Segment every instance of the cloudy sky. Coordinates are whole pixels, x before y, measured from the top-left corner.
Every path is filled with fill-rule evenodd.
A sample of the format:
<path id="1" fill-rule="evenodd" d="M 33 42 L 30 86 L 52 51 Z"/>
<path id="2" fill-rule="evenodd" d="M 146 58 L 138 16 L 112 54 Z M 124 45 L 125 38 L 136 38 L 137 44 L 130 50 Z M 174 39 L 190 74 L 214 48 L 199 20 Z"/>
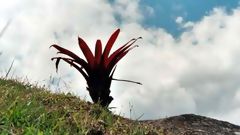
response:
<path id="1" fill-rule="evenodd" d="M 54 63 L 49 59 L 56 54 L 56 50 L 48 48 L 51 44 L 56 43 L 71 50 L 76 53 L 82 56 L 77 44 L 77 36 L 84 38 L 93 50 L 96 39 L 101 39 L 105 44 L 112 32 L 119 28 L 121 32 L 115 45 L 115 49 L 132 38 L 142 36 L 143 40 L 136 42 L 140 47 L 133 50 L 119 63 L 114 78 L 127 79 L 143 82 L 143 86 L 121 82 L 114 82 L 111 88 L 114 99 L 110 106 L 117 107 L 113 111 L 126 117 L 137 118 L 143 114 L 142 119 L 156 119 L 168 116 L 178 115 L 186 113 L 191 113 L 203 115 L 231 122 L 240 125 L 240 13 L 240 0 L 233 0 L 229 1 L 223 0 L 200 0 L 196 1 L 188 0 L 179 1 L 173 0 L 97 0 L 93 1 L 87 0 L 10 0 L 6 1 L 0 0 L 0 30 L 6 28 L 4 34 L 0 34 L 0 75 L 3 77 L 14 59 L 14 65 L 9 77 L 18 77 L 48 87 L 54 92 L 70 92 L 83 98 L 90 101 L 90 97 L 85 89 L 86 83 L 81 75 L 71 67 L 65 63 L 60 63 L 60 70 L 56 74 Z"/>

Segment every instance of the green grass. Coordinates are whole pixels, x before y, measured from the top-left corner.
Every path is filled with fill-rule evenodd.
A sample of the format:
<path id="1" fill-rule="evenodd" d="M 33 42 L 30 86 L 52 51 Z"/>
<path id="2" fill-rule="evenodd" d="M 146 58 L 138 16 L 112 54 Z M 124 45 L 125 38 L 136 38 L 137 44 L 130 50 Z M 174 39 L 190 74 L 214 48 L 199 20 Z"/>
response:
<path id="1" fill-rule="evenodd" d="M 94 105 L 88 102 L 82 100 L 70 94 L 54 94 L 43 88 L 32 85 L 28 83 L 21 82 L 13 80 L 0 79 L 0 135 L 22 134 L 27 135 L 48 135 L 52 134 L 61 135 L 70 135 L 77 134 L 81 135 L 108 134 L 113 135 L 118 134 L 125 135 L 123 134 L 132 135 L 141 135 L 148 134 L 151 132 L 159 133 L 150 125 L 142 125 L 137 121 L 129 120 L 113 114 L 109 111 L 103 108 L 98 105 Z"/>

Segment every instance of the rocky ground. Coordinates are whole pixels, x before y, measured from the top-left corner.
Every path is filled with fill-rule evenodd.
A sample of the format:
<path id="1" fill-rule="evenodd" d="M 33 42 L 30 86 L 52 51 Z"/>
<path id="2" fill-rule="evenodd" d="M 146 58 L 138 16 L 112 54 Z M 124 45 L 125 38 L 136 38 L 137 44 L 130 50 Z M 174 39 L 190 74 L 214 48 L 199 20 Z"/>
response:
<path id="1" fill-rule="evenodd" d="M 158 129 L 162 129 L 162 134 L 171 135 L 240 135 L 240 126 L 235 125 L 228 122 L 221 121 L 214 119 L 192 114 L 186 114 L 184 115 L 177 116 L 156 120 L 151 120 L 141 121 L 142 124 L 148 124 L 153 125 Z M 150 133 L 153 134 L 157 134 L 155 133 Z"/>

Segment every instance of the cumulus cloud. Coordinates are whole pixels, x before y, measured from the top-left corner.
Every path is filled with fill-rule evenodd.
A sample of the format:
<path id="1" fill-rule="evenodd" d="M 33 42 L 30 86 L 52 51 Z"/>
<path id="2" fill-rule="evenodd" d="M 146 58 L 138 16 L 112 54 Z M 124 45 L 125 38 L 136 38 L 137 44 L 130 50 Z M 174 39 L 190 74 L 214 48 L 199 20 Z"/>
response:
<path id="1" fill-rule="evenodd" d="M 175 21 L 180 27 L 181 28 L 187 29 L 191 29 L 194 25 L 194 23 L 190 21 L 186 22 L 185 21 L 183 18 L 184 17 L 178 16 Z"/>
<path id="2" fill-rule="evenodd" d="M 1 12 L 5 18 L 2 19 L 3 24 L 10 18 L 12 18 L 12 22 L 8 29 L 5 33 L 4 37 L 0 40 L 2 56 L 1 57 L 1 70 L 3 75 L 6 69 L 13 59 L 15 59 L 14 68 L 16 70 L 15 75 L 20 76 L 26 76 L 31 80 L 43 81 L 41 84 L 51 76 L 56 76 L 53 62 L 50 61 L 50 58 L 55 55 L 56 51 L 49 49 L 49 46 L 55 42 L 73 50 L 79 54 L 79 48 L 77 44 L 77 37 L 78 35 L 86 38 L 86 41 L 92 41 L 88 43 L 93 45 L 95 39 L 100 38 L 106 39 L 109 32 L 115 29 L 117 23 L 113 15 L 113 10 L 110 4 L 103 1 L 96 1 L 93 3 L 89 1 L 79 1 L 75 0 L 67 2 L 65 1 L 54 1 L 48 2 L 39 0 L 30 2 L 26 0 L 19 3 L 11 3 L 3 4 L 0 6 L 6 9 Z M 78 80 L 79 74 L 75 72 L 73 73 L 69 72 L 69 66 L 63 64 L 58 77 L 65 78 L 64 80 L 68 80 L 68 78 L 76 78 L 73 80 Z M 81 84 L 82 88 L 84 88 L 85 82 L 80 78 L 81 83 L 77 82 L 78 86 Z M 95 34 L 88 34 L 93 33 Z"/>
<path id="3" fill-rule="evenodd" d="M 143 18 L 142 14 L 138 14 L 141 12 L 139 8 L 139 0 L 134 0 L 130 2 L 128 1 L 130 0 L 115 0 L 113 4 L 114 11 L 117 16 L 120 17 L 121 20 L 125 22 L 131 23 L 132 22 L 138 22 L 142 20 Z"/>
<path id="4" fill-rule="evenodd" d="M 240 109 L 239 98 L 240 64 L 238 59 L 240 52 L 240 41 L 238 36 L 240 35 L 240 26 L 239 22 L 240 14 L 240 9 L 238 8 L 229 13 L 221 8 L 216 8 L 210 13 L 197 22 L 191 22 L 191 26 L 182 33 L 180 37 L 176 39 L 162 28 L 143 27 L 140 22 L 144 19 L 139 4 L 139 0 L 134 0 L 130 2 L 125 0 L 116 0 L 110 4 L 106 1 L 97 0 L 93 3 L 87 0 L 60 1 L 56 0 L 49 1 L 45 0 L 28 1 L 24 0 L 14 2 L 0 5 L 1 15 L 0 25 L 3 26 L 9 18 L 12 18 L 12 22 L 5 34 L 0 40 L 1 51 L 4 53 L 0 56 L 0 61 L 1 65 L 0 69 L 2 74 L 11 63 L 12 59 L 15 59 L 14 67 L 16 76 L 27 76 L 29 80 L 36 81 L 46 84 L 50 74 L 55 78 L 62 78 L 61 84 L 67 83 L 70 87 L 70 91 L 82 97 L 86 96 L 88 101 L 90 100 L 85 89 L 85 82 L 79 73 L 65 64 L 61 63 L 59 73 L 55 73 L 54 63 L 50 61 L 50 58 L 55 55 L 56 51 L 48 48 L 52 43 L 57 43 L 72 50 L 82 56 L 77 45 L 77 36 L 83 37 L 93 50 L 96 39 L 100 38 L 105 43 L 112 32 L 119 26 L 122 30 L 115 47 L 126 42 L 133 37 L 143 36 L 143 39 L 137 43 L 141 46 L 135 49 L 126 56 L 119 64 L 116 73 L 114 77 L 128 79 L 142 82 L 144 86 L 139 86 L 122 82 L 114 82 L 112 88 L 112 94 L 115 99 L 111 105 L 118 108 L 115 111 L 129 117 L 129 102 L 133 107 L 134 119 L 143 114 L 142 119 L 152 119 L 185 113 L 194 113 L 208 116 L 240 124 L 238 113 Z M 188 26 L 189 24 L 182 19 L 177 21 L 182 25 Z"/>
<path id="5" fill-rule="evenodd" d="M 221 119 L 228 118 L 229 121 L 240 124 L 238 113 L 240 106 L 239 102 L 237 104 L 236 96 L 239 92 L 239 83 L 240 79 L 239 62 L 238 63 L 240 41 L 238 36 L 240 33 L 240 26 L 238 22 L 240 15 L 240 10 L 236 9 L 229 13 L 220 8 L 216 8 L 207 16 L 203 17 L 203 19 L 193 24 L 192 28 L 187 30 L 177 39 L 175 39 L 170 35 L 160 29 L 141 29 L 141 31 L 136 32 L 145 35 L 152 35 L 149 37 L 145 37 L 141 47 L 133 54 L 128 63 L 129 65 L 125 64 L 121 75 L 125 77 L 131 77 L 136 80 L 141 80 L 144 84 L 143 88 L 134 87 L 129 90 L 125 90 L 128 86 L 124 88 L 125 94 L 120 94 L 126 99 L 128 94 L 132 96 L 131 101 L 137 112 L 145 113 L 144 118 L 153 118 L 179 114 L 182 113 L 195 113 L 209 116 Z M 139 65 L 133 70 L 125 70 L 130 68 L 134 65 Z M 128 100 L 125 100 L 118 101 L 122 104 L 127 104 Z M 129 63 L 134 63 L 133 65 Z"/>

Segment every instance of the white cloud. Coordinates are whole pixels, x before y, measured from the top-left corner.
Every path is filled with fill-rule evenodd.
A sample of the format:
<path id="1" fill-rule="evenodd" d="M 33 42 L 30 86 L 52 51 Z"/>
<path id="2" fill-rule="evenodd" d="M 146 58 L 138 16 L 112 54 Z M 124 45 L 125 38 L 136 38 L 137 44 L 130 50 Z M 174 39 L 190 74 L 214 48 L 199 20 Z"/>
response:
<path id="1" fill-rule="evenodd" d="M 192 28 L 185 31 L 177 40 L 173 38 L 167 33 L 159 29 L 140 29 L 134 25 L 130 28 L 126 26 L 129 31 L 137 31 L 135 35 L 142 35 L 145 39 L 140 43 L 141 47 L 136 49 L 128 58 L 128 63 L 122 68 L 121 77 L 140 81 L 144 84 L 143 88 L 129 85 L 119 88 L 117 95 L 121 96 L 117 104 L 126 105 L 130 100 L 139 114 L 145 113 L 144 118 L 155 118 L 184 113 L 195 113 L 233 122 L 239 124 L 240 122 L 237 118 L 240 105 L 234 98 L 239 91 L 240 85 L 239 86 L 240 77 L 239 64 L 238 59 L 240 51 L 240 41 L 238 36 L 240 33 L 240 26 L 238 22 L 240 15 L 240 9 L 235 9 L 232 13 L 228 13 L 220 8 L 215 8 L 213 12 L 198 22 L 192 24 Z M 130 108 L 122 106 L 125 113 Z M 135 64 L 135 69 L 131 69 Z M 128 32 L 126 29 L 124 32 Z M 166 93 L 170 95 L 168 97 Z"/>
<path id="2" fill-rule="evenodd" d="M 179 16 L 178 16 L 175 21 L 176 21 L 177 24 L 182 24 L 184 20 L 183 21 L 183 17 Z"/>
<path id="3" fill-rule="evenodd" d="M 24 0 L 20 2 L 5 4 L 0 6 L 1 14 L 5 20 L 1 20 L 0 24 L 4 24 L 11 17 L 13 21 L 2 39 L 0 39 L 1 50 L 3 53 L 0 57 L 0 69 L 2 72 L 8 68 L 13 58 L 15 58 L 14 66 L 16 75 L 21 76 L 28 76 L 29 80 L 45 83 L 49 76 L 60 77 L 68 83 L 74 93 L 83 97 L 88 94 L 85 88 L 85 82 L 79 73 L 65 64 L 61 63 L 58 76 L 55 72 L 54 63 L 50 61 L 50 58 L 55 55 L 56 50 L 47 48 L 53 43 L 58 43 L 62 46 L 66 47 L 81 55 L 80 51 L 77 45 L 77 35 L 83 37 L 92 49 L 97 38 L 101 38 L 105 44 L 109 36 L 117 27 L 121 27 L 121 32 L 115 48 L 134 37 L 142 36 L 144 39 L 136 43 L 141 46 L 135 49 L 126 56 L 119 64 L 115 76 L 117 78 L 124 78 L 142 82 L 144 86 L 137 86 L 133 84 L 114 82 L 112 88 L 112 94 L 115 99 L 111 105 L 117 107 L 117 111 L 120 111 L 128 116 L 129 108 L 129 101 L 133 106 L 136 117 L 144 113 L 143 119 L 162 117 L 184 113 L 195 113 L 213 117 L 240 124 L 238 117 L 240 106 L 238 98 L 240 88 L 239 84 L 240 78 L 240 64 L 238 59 L 240 55 L 240 42 L 239 38 L 240 32 L 240 26 L 239 22 L 240 14 L 240 9 L 236 9 L 231 13 L 227 13 L 224 9 L 218 8 L 214 9 L 212 13 L 202 18 L 199 22 L 192 23 L 178 20 L 184 26 L 189 28 L 177 39 L 161 28 L 144 28 L 140 23 L 144 18 L 139 7 L 139 0 L 135 0 L 130 2 L 125 0 L 115 1 L 112 5 L 105 1 L 97 0 L 93 3 L 87 0 L 57 1 L 59 0 L 47 1 L 42 0 L 30 1 Z M 117 22 L 115 15 L 121 17 L 121 22 Z"/>
<path id="4" fill-rule="evenodd" d="M 142 14 L 140 14 L 141 10 L 140 12 L 139 5 L 139 0 L 132 0 L 130 3 L 129 0 L 115 0 L 114 4 L 113 5 L 114 11 L 116 15 L 120 17 L 121 21 L 122 19 L 123 21 L 128 23 L 137 22 L 141 21 L 143 18 Z"/>
<path id="5" fill-rule="evenodd" d="M 190 21 L 189 21 L 183 24 L 185 25 L 181 26 L 184 28 L 192 28 L 194 25 L 194 23 Z"/>
<path id="6" fill-rule="evenodd" d="M 185 21 L 183 18 L 184 17 L 178 16 L 175 21 L 180 27 L 181 28 L 187 29 L 191 29 L 194 25 L 194 23 L 190 21 L 186 22 Z"/>

